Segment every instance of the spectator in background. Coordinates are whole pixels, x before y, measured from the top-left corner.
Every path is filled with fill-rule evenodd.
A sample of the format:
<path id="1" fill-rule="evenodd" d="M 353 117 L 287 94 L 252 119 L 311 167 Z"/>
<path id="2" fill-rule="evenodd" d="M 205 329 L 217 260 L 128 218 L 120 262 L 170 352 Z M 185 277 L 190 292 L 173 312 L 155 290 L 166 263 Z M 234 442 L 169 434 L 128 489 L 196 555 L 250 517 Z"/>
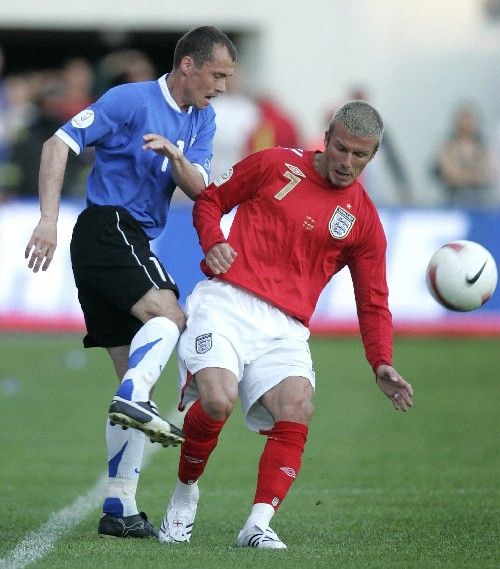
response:
<path id="1" fill-rule="evenodd" d="M 14 173 L 12 189 L 16 197 L 25 198 L 38 197 L 38 170 L 43 143 L 59 128 L 59 122 L 55 108 L 56 86 L 49 81 L 44 90 L 34 97 L 32 113 L 26 116 L 24 122 L 19 124 L 11 142 L 11 172 Z"/>
<path id="2" fill-rule="evenodd" d="M 300 138 L 297 126 L 295 122 L 284 110 L 279 104 L 270 97 L 262 95 L 256 98 L 256 102 L 260 111 L 260 119 L 258 124 L 251 136 L 248 142 L 247 154 L 253 153 L 268 148 L 279 146 L 287 148 L 297 148 L 301 145 Z"/>
<path id="3" fill-rule="evenodd" d="M 399 203 L 407 205 L 414 202 L 413 192 L 407 170 L 397 150 L 395 142 L 391 132 L 386 126 L 384 132 L 384 136 L 378 153 L 374 160 L 368 165 L 363 174 L 363 181 L 369 194 L 375 202 L 383 205 L 387 198 L 384 193 L 383 186 L 387 183 L 384 179 L 381 173 L 383 162 L 391 178 L 396 193 L 396 197 Z M 352 87 L 350 94 L 350 99 L 369 102 L 370 98 L 367 88 L 363 86 Z"/>
<path id="4" fill-rule="evenodd" d="M 8 120 L 8 132 L 9 144 L 16 140 L 19 132 L 32 122 L 36 112 L 36 106 L 34 101 L 33 86 L 28 73 L 22 73 L 18 74 L 11 74 L 5 78 L 5 85 L 9 103 Z"/>
<path id="5" fill-rule="evenodd" d="M 97 67 L 96 90 L 99 95 L 114 86 L 126 83 L 138 82 L 154 80 L 156 76 L 156 71 L 149 57 L 142 51 L 138 49 L 122 49 L 113 52 L 105 56 L 100 62 Z"/>
<path id="6" fill-rule="evenodd" d="M 493 166 L 489 149 L 482 139 L 478 123 L 478 113 L 471 103 L 464 103 L 459 106 L 454 114 L 449 138 L 444 142 L 439 150 L 435 172 L 442 186 L 447 204 L 455 206 L 474 207 L 481 207 L 490 203 L 493 180 Z"/>
<path id="7" fill-rule="evenodd" d="M 63 67 L 60 79 L 61 79 L 60 92 L 57 98 L 56 109 L 60 122 L 66 122 L 94 101 L 93 91 L 94 77 L 93 69 L 90 63 L 84 58 L 74 58 L 67 61 Z"/>
<path id="8" fill-rule="evenodd" d="M 7 125 L 8 121 L 9 101 L 3 73 L 5 62 L 5 58 L 3 50 L 0 45 L 0 164 L 8 158 L 8 127 Z"/>
<path id="9" fill-rule="evenodd" d="M 95 75 L 92 65 L 84 58 L 72 58 L 67 61 L 63 67 L 60 76 L 60 89 L 54 104 L 54 113 L 59 120 L 59 124 L 65 123 L 95 101 L 94 90 Z M 94 147 L 87 147 L 77 156 L 72 153 L 68 156 L 67 168 L 62 190 L 62 196 L 67 197 L 85 197 L 85 182 L 94 160 Z"/>
<path id="10" fill-rule="evenodd" d="M 500 206 L 500 121 L 497 121 L 493 134 L 492 149 L 492 156 L 494 171 L 494 185 L 492 195 L 493 204 L 498 207 Z"/>
<path id="11" fill-rule="evenodd" d="M 8 187 L 8 169 L 9 147 L 8 133 L 9 113 L 9 101 L 6 87 L 3 75 L 5 61 L 4 52 L 0 45 L 0 202 L 5 201 L 10 197 Z"/>
<path id="12" fill-rule="evenodd" d="M 43 143 L 57 130 L 61 123 L 76 115 L 67 113 L 76 108 L 79 100 L 86 107 L 92 100 L 89 90 L 89 73 L 88 64 L 83 60 L 71 60 L 61 71 L 57 70 L 45 73 L 43 82 L 29 76 L 12 77 L 8 83 L 12 105 L 11 110 L 11 149 L 9 165 L 9 189 L 15 197 L 38 197 L 38 170 Z M 93 149 L 89 148 L 77 155 L 69 154 L 62 189 L 62 196 L 82 198 L 85 196 L 85 180 L 93 160 Z M 77 77 L 81 71 L 83 77 Z"/>
<path id="13" fill-rule="evenodd" d="M 259 125 L 260 119 L 260 113 L 258 105 L 252 97 L 248 95 L 243 85 L 244 78 L 241 69 L 237 69 L 228 84 L 225 92 L 213 101 L 212 105 L 216 113 L 216 124 L 217 128 L 214 140 L 214 149 L 211 168 L 211 179 L 214 180 L 248 154 L 249 140 Z"/>
<path id="14" fill-rule="evenodd" d="M 250 89 L 245 84 L 245 78 L 240 68 L 236 77 L 232 78 L 226 93 L 213 102 L 216 111 L 217 133 L 214 142 L 214 156 L 212 162 L 212 180 L 216 180 L 219 175 L 250 154 L 268 148 L 278 146 L 296 148 L 300 145 L 297 126 L 291 117 L 274 101 L 268 96 L 260 95 L 256 96 L 250 95 Z"/>

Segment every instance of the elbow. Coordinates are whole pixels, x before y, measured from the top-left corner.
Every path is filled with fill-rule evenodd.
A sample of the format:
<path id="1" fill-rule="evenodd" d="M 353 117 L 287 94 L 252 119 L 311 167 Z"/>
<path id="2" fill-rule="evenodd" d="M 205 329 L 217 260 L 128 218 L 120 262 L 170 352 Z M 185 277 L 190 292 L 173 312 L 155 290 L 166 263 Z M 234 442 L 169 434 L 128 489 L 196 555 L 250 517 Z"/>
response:
<path id="1" fill-rule="evenodd" d="M 197 198 L 202 194 L 205 189 L 205 185 L 201 185 L 199 186 L 193 187 L 189 189 L 189 190 L 185 192 L 186 194 L 191 200 L 196 201 Z"/>

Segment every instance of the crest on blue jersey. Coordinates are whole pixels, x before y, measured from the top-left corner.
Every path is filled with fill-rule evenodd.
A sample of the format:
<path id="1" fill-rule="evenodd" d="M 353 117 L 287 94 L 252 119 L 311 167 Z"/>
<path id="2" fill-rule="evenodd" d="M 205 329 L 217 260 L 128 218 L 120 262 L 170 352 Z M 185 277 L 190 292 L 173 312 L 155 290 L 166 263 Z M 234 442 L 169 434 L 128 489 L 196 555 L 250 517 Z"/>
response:
<path id="1" fill-rule="evenodd" d="M 208 352 L 212 347 L 212 333 L 208 333 L 196 337 L 195 342 L 196 353 L 201 354 Z"/>
<path id="2" fill-rule="evenodd" d="M 355 222 L 356 218 L 351 213 L 340 206 L 337 206 L 334 213 L 331 218 L 329 222 L 329 231 L 333 238 L 338 239 L 344 239 L 348 235 L 352 228 Z"/>
<path id="3" fill-rule="evenodd" d="M 73 127 L 78 128 L 86 128 L 92 125 L 94 121 L 95 117 L 94 111 L 91 109 L 85 109 L 71 119 L 71 123 Z"/>

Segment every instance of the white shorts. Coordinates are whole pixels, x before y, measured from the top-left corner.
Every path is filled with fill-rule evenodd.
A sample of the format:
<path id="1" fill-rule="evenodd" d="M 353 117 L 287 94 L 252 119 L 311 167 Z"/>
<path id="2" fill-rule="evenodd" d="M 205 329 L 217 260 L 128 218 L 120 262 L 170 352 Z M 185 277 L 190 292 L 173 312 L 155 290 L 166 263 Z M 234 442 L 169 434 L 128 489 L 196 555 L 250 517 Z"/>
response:
<path id="1" fill-rule="evenodd" d="M 196 383 L 190 377 L 202 369 L 212 367 L 228 369 L 237 377 L 240 401 L 248 426 L 255 431 L 273 428 L 274 418 L 258 401 L 261 396 L 288 376 L 300 376 L 308 379 L 314 390 L 315 378 L 308 342 L 309 330 L 303 324 L 267 302 L 244 290 L 216 279 L 198 282 L 186 303 L 187 325 L 179 340 L 177 351 L 180 375 L 179 380 L 181 395 L 180 410 L 198 398 Z"/>

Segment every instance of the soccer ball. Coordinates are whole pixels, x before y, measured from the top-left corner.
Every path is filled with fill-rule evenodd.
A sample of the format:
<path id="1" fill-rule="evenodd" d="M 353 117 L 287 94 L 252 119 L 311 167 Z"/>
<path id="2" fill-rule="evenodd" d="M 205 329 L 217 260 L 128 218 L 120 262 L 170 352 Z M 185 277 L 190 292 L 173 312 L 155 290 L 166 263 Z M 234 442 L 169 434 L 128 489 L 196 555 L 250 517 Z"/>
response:
<path id="1" fill-rule="evenodd" d="M 448 309 L 455 311 L 465 312 L 474 310 L 485 304 L 492 295 L 496 287 L 498 278 L 496 263 L 490 252 L 484 247 L 476 242 L 464 240 L 458 240 L 444 245 L 433 254 L 428 264 L 426 273 L 428 289 L 436 301 Z"/>

